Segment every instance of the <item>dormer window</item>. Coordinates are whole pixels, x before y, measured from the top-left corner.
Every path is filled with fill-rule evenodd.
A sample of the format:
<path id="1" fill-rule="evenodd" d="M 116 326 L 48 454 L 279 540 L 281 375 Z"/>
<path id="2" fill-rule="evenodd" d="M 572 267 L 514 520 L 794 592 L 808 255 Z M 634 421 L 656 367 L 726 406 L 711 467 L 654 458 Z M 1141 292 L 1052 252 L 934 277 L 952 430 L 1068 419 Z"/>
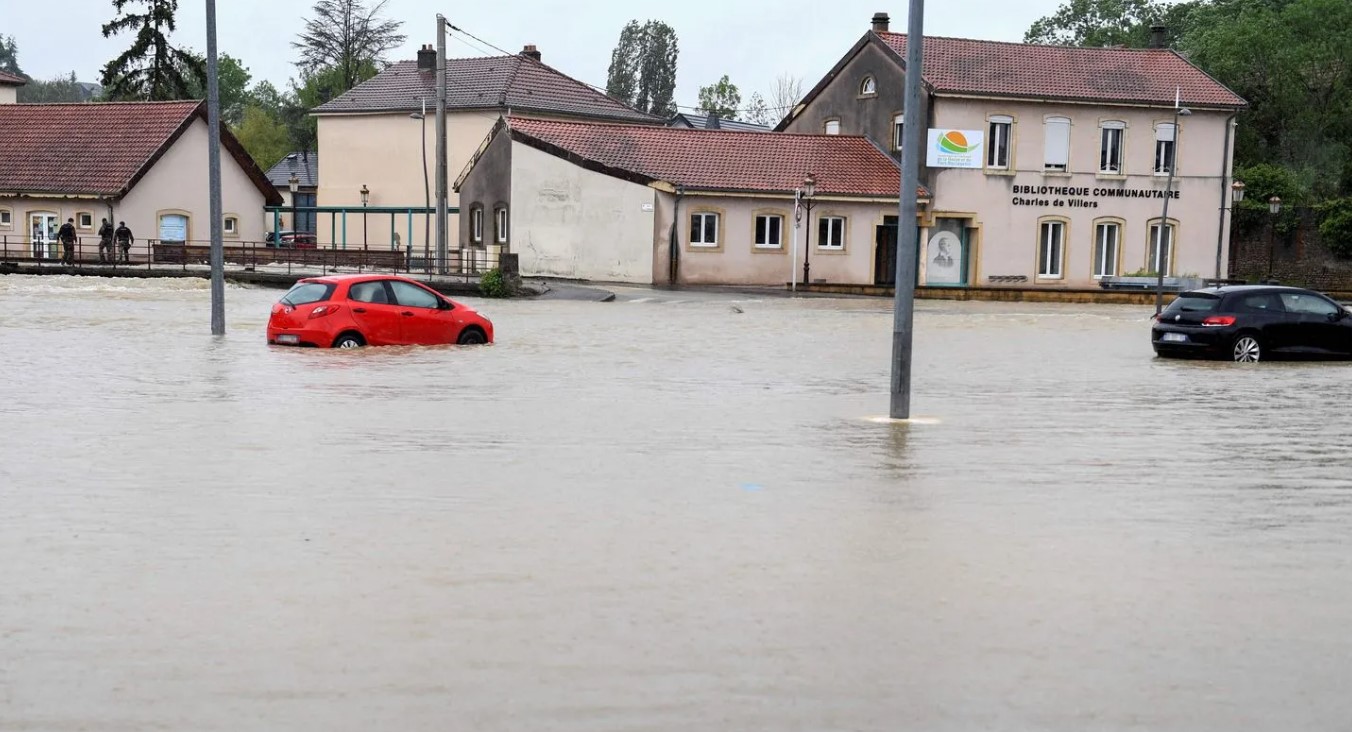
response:
<path id="1" fill-rule="evenodd" d="M 876 80 L 871 76 L 866 76 L 861 83 L 860 90 L 861 96 L 876 96 L 877 92 Z"/>

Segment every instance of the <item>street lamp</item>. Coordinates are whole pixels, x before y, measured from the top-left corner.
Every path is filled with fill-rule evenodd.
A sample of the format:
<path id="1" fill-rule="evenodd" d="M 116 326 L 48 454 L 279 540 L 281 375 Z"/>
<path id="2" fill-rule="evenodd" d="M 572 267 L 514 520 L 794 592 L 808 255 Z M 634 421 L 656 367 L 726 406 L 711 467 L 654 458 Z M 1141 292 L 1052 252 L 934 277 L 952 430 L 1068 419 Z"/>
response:
<path id="1" fill-rule="evenodd" d="M 299 185 L 299 178 L 293 174 L 288 180 L 288 186 L 290 194 L 291 208 L 292 217 L 291 222 L 293 234 L 293 239 L 299 233 L 300 229 L 297 223 L 297 206 L 296 201 Z M 280 248 L 280 241 L 278 245 Z"/>
<path id="2" fill-rule="evenodd" d="M 367 218 L 365 210 L 369 201 L 370 191 L 364 183 L 360 192 L 361 198 L 361 202 L 363 209 L 363 248 L 366 249 L 367 245 Z"/>
<path id="3" fill-rule="evenodd" d="M 424 264 L 426 271 L 430 272 L 430 233 L 431 229 L 430 208 L 430 185 L 427 165 L 426 126 L 426 98 L 421 98 L 422 111 L 413 113 L 409 117 L 421 121 L 422 161 L 422 169 L 425 191 L 425 199 L 424 214 L 425 218 L 424 233 Z M 412 242 L 411 236 L 408 245 L 408 257 L 411 261 Z"/>
<path id="4" fill-rule="evenodd" d="M 1168 173 L 1158 240 L 1154 241 L 1155 251 L 1155 262 L 1157 273 L 1156 302 L 1156 316 L 1159 316 L 1163 308 L 1163 282 L 1168 263 L 1172 259 L 1173 239 L 1173 231 L 1169 226 L 1168 213 L 1170 201 L 1172 197 L 1172 185 L 1178 157 L 1179 129 L 1178 124 L 1180 116 L 1191 116 L 1191 111 L 1178 105 L 1177 100 L 1171 129 L 1173 139 L 1169 148 L 1167 161 Z M 1166 236 L 1168 241 L 1168 261 L 1165 256 L 1165 246 Z"/>
<path id="5" fill-rule="evenodd" d="M 1232 200 L 1235 204 L 1243 201 L 1246 187 L 1242 181 L 1235 181 L 1232 185 Z"/>
<path id="6" fill-rule="evenodd" d="M 1279 197 L 1274 195 L 1268 201 L 1269 214 L 1271 214 L 1269 255 L 1267 272 L 1267 276 L 1270 280 L 1272 273 L 1275 249 L 1276 220 L 1281 211 L 1282 205 L 1282 201 Z"/>
<path id="7" fill-rule="evenodd" d="M 816 180 L 814 174 L 808 174 L 804 180 L 802 197 L 804 206 L 806 210 L 807 225 L 805 233 L 805 245 L 803 269 L 803 284 L 807 287 L 810 283 L 810 252 L 812 221 L 811 213 L 814 203 L 813 199 L 816 191 Z"/>
<path id="8" fill-rule="evenodd" d="M 1235 180 L 1231 185 L 1231 205 L 1226 206 L 1222 200 L 1220 227 L 1217 233 L 1217 242 L 1215 264 L 1215 277 L 1219 280 L 1221 276 L 1223 245 L 1226 241 L 1224 236 L 1227 232 L 1225 228 L 1225 213 L 1231 213 L 1230 239 L 1233 240 L 1233 213 L 1235 205 L 1243 201 L 1246 187 L 1242 181 Z M 1228 277 L 1233 277 L 1233 246 L 1231 266 L 1227 273 Z"/>

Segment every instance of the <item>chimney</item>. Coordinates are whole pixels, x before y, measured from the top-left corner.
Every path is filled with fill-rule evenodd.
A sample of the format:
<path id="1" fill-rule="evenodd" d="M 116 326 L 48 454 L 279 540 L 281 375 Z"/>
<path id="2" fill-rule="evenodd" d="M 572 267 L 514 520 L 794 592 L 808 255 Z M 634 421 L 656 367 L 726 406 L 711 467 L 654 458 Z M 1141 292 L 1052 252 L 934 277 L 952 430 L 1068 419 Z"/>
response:
<path id="1" fill-rule="evenodd" d="M 538 62 L 542 62 L 542 55 L 535 44 L 528 44 L 530 45 L 525 45 L 520 55 L 530 58 Z"/>
<path id="2" fill-rule="evenodd" d="M 1167 27 L 1159 24 L 1151 25 L 1150 31 L 1151 31 L 1149 46 L 1151 48 L 1166 48 L 1165 42 Z"/>
<path id="3" fill-rule="evenodd" d="M 430 44 L 426 44 L 418 51 L 417 58 L 417 67 L 419 71 L 436 71 L 436 51 Z"/>
<path id="4" fill-rule="evenodd" d="M 877 12 L 872 19 L 872 30 L 876 33 L 885 33 L 889 32 L 890 24 L 890 18 L 887 12 Z"/>

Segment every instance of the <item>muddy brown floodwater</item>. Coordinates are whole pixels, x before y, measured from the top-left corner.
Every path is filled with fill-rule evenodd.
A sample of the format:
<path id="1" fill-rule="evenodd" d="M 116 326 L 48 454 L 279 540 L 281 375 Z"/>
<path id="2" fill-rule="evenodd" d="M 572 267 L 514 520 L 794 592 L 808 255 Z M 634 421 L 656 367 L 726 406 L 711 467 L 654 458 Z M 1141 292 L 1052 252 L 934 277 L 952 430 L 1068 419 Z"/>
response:
<path id="1" fill-rule="evenodd" d="M 623 291 L 618 302 L 483 302 L 501 339 L 495 347 L 332 351 L 268 349 L 261 333 L 276 290 L 229 288 L 227 338 L 211 339 L 205 282 L 7 276 L 0 291 L 0 730 L 25 730 L 1119 730 L 1337 729 L 1352 720 L 1352 429 L 1347 410 L 1352 371 L 1340 364 L 1210 364 L 1155 361 L 1147 343 L 1149 308 L 921 302 L 917 312 L 915 410 L 938 423 L 896 427 L 866 420 L 887 410 L 890 302 Z"/>

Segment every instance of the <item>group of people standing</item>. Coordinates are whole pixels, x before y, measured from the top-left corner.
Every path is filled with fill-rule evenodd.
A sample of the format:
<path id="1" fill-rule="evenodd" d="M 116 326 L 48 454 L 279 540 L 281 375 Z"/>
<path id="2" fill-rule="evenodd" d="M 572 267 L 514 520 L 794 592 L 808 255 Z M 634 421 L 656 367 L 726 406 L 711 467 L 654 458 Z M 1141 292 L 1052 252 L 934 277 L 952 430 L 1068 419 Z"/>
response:
<path id="1" fill-rule="evenodd" d="M 105 217 L 98 232 L 99 240 L 99 264 L 130 263 L 129 252 L 134 240 L 133 232 L 121 221 L 115 229 Z M 63 264 L 74 265 L 77 236 L 75 221 L 72 217 L 57 231 L 57 238 L 63 246 Z M 121 252 L 120 261 L 115 252 L 118 248 Z"/>

